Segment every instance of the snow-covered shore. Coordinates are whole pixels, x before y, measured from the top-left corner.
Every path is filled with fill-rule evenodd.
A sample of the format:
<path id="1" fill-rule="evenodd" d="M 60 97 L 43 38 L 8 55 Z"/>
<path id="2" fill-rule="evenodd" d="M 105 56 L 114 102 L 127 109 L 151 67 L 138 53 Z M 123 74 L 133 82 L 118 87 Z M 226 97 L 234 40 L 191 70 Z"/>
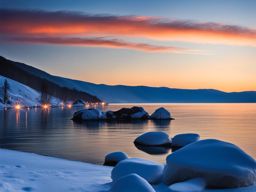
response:
<path id="1" fill-rule="evenodd" d="M 29 153 L 0 149 L 0 192 L 12 192 L 29 191 L 46 192 L 44 191 L 52 192 L 59 191 L 66 192 L 70 191 L 77 192 L 99 192 L 108 191 L 110 187 L 112 167 L 110 167 L 91 164 L 49 157 Z M 203 192 L 256 192 L 256 186 L 236 189 L 216 190 L 207 190 Z M 165 192 L 170 191 L 167 187 L 162 184 L 154 187 L 157 192 Z"/>

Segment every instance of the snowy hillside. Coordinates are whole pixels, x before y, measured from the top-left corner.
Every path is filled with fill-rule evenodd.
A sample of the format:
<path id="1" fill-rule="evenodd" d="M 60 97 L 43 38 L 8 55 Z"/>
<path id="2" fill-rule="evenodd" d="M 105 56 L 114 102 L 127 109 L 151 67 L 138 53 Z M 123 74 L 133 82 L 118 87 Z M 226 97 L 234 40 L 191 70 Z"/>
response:
<path id="1" fill-rule="evenodd" d="M 3 76 L 0 76 L 0 108 L 3 108 L 4 106 L 2 102 L 3 100 L 3 92 L 2 88 L 5 80 L 7 80 L 8 84 L 9 84 L 9 88 L 8 92 L 10 104 L 6 106 L 8 106 L 12 105 L 16 103 L 20 103 L 21 105 L 28 106 L 33 106 L 40 105 L 40 96 L 41 94 L 33 89 L 25 85 L 11 79 L 7 78 Z M 54 98 L 52 98 L 51 101 L 52 104 L 56 104 L 60 102 L 58 99 Z"/>

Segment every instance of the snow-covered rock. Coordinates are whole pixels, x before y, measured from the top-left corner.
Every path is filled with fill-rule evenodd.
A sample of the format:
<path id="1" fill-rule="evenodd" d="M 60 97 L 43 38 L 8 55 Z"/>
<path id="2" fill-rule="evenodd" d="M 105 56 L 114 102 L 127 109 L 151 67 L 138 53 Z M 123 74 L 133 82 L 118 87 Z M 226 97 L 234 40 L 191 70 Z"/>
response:
<path id="1" fill-rule="evenodd" d="M 156 108 L 155 112 L 152 113 L 150 117 L 151 119 L 160 120 L 173 119 L 170 112 L 164 108 L 162 107 L 157 109 Z"/>
<path id="2" fill-rule="evenodd" d="M 172 139 L 172 146 L 177 147 L 182 147 L 191 143 L 198 141 L 200 139 L 200 135 L 195 133 L 183 133 L 185 134 L 181 134 L 175 135 Z"/>
<path id="3" fill-rule="evenodd" d="M 192 179 L 182 182 L 176 183 L 170 186 L 169 185 L 169 189 L 172 191 L 170 192 L 201 192 L 205 189 L 206 185 L 206 183 L 204 179 L 200 178 L 194 178 L 196 179 Z"/>
<path id="4" fill-rule="evenodd" d="M 186 146 L 168 156 L 166 161 L 167 161 L 164 172 L 163 181 L 164 183 L 169 185 L 191 179 L 200 177 L 206 180 L 207 187 L 220 188 L 233 188 L 247 186 L 254 184 L 256 184 L 256 161 L 236 146 L 230 143 L 225 142 L 211 139 L 207 139 L 196 142 Z"/>
<path id="5" fill-rule="evenodd" d="M 112 171 L 111 176 L 114 182 L 115 181 L 126 175 L 128 175 L 132 173 L 136 173 L 137 174 L 148 181 L 149 183 L 154 184 L 160 182 L 161 180 L 164 167 L 162 164 L 155 163 L 155 162 L 138 158 L 129 158 L 131 159 L 126 159 L 120 162 L 116 165 Z"/>
<path id="6" fill-rule="evenodd" d="M 147 132 L 141 135 L 135 139 L 134 143 L 137 145 L 155 146 L 170 146 L 171 144 L 171 139 L 170 139 L 168 134 L 164 132 L 160 131 L 158 132 Z"/>
<path id="7" fill-rule="evenodd" d="M 121 161 L 128 158 L 128 155 L 126 153 L 117 151 L 118 152 L 113 152 L 106 155 L 105 158 L 104 165 L 113 166 L 114 166 Z"/>
<path id="8" fill-rule="evenodd" d="M 73 118 L 71 119 L 76 120 L 101 120 L 106 119 L 106 114 L 100 110 L 98 109 L 83 109 L 78 111 L 73 114 Z"/>
<path id="9" fill-rule="evenodd" d="M 136 174 L 130 174 L 122 177 L 115 182 L 113 184 L 110 190 L 110 192 L 155 192 L 155 191 L 151 185 L 143 178 Z"/>

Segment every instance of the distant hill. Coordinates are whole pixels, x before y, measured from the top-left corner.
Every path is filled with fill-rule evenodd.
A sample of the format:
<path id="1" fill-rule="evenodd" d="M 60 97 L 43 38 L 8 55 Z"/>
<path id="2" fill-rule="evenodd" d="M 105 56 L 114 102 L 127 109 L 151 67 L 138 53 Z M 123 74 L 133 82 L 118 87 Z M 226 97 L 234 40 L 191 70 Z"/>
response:
<path id="1" fill-rule="evenodd" d="M 72 98 L 81 98 L 85 100 L 84 97 L 93 101 L 97 101 L 99 99 L 109 102 L 116 103 L 167 103 L 171 102 L 184 103 L 243 103 L 256 102 L 256 91 L 232 92 L 227 92 L 211 89 L 180 89 L 164 87 L 133 86 L 97 84 L 75 80 L 65 78 L 51 75 L 43 71 L 21 63 L 10 61 L 0 56 L 0 75 L 3 75 L 15 80 L 23 83 L 37 90 L 40 90 L 40 83 L 45 81 L 53 86 L 51 92 L 55 96 L 61 98 L 61 95 L 65 98 L 67 94 L 60 94 L 66 91 Z"/>

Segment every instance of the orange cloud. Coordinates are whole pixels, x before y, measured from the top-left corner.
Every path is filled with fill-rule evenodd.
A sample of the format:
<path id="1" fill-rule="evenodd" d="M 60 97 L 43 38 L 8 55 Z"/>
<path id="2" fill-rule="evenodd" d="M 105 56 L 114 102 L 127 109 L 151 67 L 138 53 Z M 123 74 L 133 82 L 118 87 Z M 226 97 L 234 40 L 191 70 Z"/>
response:
<path id="1" fill-rule="evenodd" d="M 199 23 L 190 21 L 176 20 L 166 20 L 158 18 L 139 16 L 122 16 L 100 15 L 90 15 L 77 12 L 71 12 L 59 11 L 55 12 L 39 11 L 9 10 L 1 10 L 0 34 L 9 36 L 12 35 L 51 35 L 68 36 L 72 35 L 87 36 L 106 36 L 111 35 L 137 37 L 162 40 L 169 40 L 188 41 L 200 43 L 202 42 L 211 43 L 231 44 L 256 46 L 256 30 L 249 28 L 233 25 L 226 25 L 218 23 Z"/>
<path id="2" fill-rule="evenodd" d="M 43 44 L 49 44 L 64 45 L 85 46 L 99 47 L 116 48 L 132 49 L 136 50 L 154 52 L 162 52 L 183 53 L 188 53 L 193 52 L 192 50 L 184 49 L 184 48 L 165 46 L 158 46 L 149 44 L 141 43 L 136 43 L 128 42 L 116 39 L 94 38 L 83 38 L 61 37 L 63 38 L 57 37 L 14 37 L 9 39 L 9 41 L 30 43 Z"/>

